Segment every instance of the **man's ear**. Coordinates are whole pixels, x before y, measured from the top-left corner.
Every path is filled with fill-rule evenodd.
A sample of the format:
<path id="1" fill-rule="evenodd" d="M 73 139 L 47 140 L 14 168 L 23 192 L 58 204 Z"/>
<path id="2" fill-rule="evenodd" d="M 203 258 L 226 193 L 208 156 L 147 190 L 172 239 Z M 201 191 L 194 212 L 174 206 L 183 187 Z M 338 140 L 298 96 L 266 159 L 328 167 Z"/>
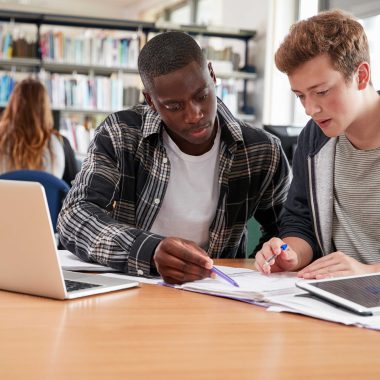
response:
<path id="1" fill-rule="evenodd" d="M 145 100 L 150 107 L 153 111 L 157 112 L 152 100 L 151 95 L 146 91 L 144 90 L 142 91 L 144 96 Z"/>
<path id="2" fill-rule="evenodd" d="M 361 90 L 365 89 L 370 82 L 370 66 L 368 62 L 364 61 L 360 63 L 357 69 L 356 73 L 358 89 Z"/>
<path id="3" fill-rule="evenodd" d="M 216 83 L 216 77 L 213 69 L 212 64 L 210 61 L 208 64 L 208 70 L 212 79 L 214 83 L 215 85 Z"/>

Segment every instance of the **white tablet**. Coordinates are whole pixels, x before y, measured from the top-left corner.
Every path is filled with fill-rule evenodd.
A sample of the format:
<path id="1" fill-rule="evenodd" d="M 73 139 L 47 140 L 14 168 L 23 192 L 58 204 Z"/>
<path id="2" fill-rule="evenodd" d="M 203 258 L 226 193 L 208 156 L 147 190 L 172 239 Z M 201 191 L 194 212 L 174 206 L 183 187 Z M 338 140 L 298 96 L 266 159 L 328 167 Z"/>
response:
<path id="1" fill-rule="evenodd" d="M 305 280 L 296 282 L 296 286 L 307 291 L 316 296 L 327 301 L 343 307 L 358 314 L 365 316 L 380 315 L 380 273 L 375 274 L 361 275 L 325 279 L 321 280 Z"/>

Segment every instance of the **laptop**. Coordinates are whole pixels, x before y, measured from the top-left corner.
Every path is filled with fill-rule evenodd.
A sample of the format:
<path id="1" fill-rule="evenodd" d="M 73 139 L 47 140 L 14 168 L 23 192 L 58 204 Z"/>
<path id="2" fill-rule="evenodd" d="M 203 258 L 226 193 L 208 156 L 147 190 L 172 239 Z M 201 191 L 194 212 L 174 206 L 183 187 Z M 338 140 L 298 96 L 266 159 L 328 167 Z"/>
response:
<path id="1" fill-rule="evenodd" d="M 380 273 L 374 273 L 376 274 L 359 275 L 318 280 L 306 280 L 297 282 L 295 286 L 307 291 L 318 298 L 342 307 L 353 312 L 363 316 L 367 316 L 380 315 Z"/>
<path id="2" fill-rule="evenodd" d="M 139 285 L 137 281 L 115 278 L 109 278 L 101 275 L 76 273 L 62 270 L 59 261 L 55 238 L 50 217 L 46 196 L 43 186 L 36 182 L 0 180 L 0 289 L 9 291 L 22 293 L 62 300 L 75 298 L 135 287 Z"/>

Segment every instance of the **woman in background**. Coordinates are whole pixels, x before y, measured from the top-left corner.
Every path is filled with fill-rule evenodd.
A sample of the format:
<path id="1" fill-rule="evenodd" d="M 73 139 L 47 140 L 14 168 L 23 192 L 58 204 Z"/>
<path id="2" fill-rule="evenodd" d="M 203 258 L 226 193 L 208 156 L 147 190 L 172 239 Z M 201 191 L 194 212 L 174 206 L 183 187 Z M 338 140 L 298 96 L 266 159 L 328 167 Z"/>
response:
<path id="1" fill-rule="evenodd" d="M 48 95 L 42 83 L 37 80 L 31 79 L 25 79 L 16 85 L 11 95 L 9 102 L 0 119 L 0 174 L 9 171 L 24 169 L 30 169 L 46 171 L 54 175 L 59 178 L 62 178 L 65 167 L 65 156 L 62 137 L 53 129 L 53 120 Z"/>

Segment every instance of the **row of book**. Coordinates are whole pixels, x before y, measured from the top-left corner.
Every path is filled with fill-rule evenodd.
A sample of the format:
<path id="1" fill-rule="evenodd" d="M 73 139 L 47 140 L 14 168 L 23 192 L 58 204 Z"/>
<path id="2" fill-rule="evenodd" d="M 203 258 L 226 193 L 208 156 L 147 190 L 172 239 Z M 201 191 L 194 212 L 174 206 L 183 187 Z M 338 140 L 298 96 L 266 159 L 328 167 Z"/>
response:
<path id="1" fill-rule="evenodd" d="M 135 86 L 128 85 L 128 80 L 122 76 L 114 74 L 110 77 L 78 75 L 65 75 L 42 72 L 39 79 L 45 84 L 51 102 L 52 108 L 61 110 L 68 109 L 84 110 L 106 112 L 118 111 L 128 106 L 131 106 L 142 101 L 142 97 L 140 89 Z M 241 111 L 239 105 L 239 90 L 235 82 L 230 80 L 220 80 L 216 88 L 216 94 L 229 108 L 234 115 Z M 10 73 L 0 71 L 0 104 L 5 104 L 8 100 L 16 82 L 24 78 L 22 73 Z"/>
<path id="2" fill-rule="evenodd" d="M 69 108 L 89 110 L 104 110 L 111 111 L 123 109 L 123 80 L 116 75 L 109 77 L 96 76 L 92 77 L 84 75 L 64 75 L 45 73 L 43 81 L 48 91 L 52 107 L 60 109 Z"/>
<path id="3" fill-rule="evenodd" d="M 127 79 L 120 75 L 114 74 L 109 77 L 100 76 L 72 75 L 64 75 L 41 72 L 38 77 L 44 84 L 48 92 L 51 103 L 52 109 L 71 109 L 95 111 L 106 112 L 116 111 L 135 104 L 139 102 L 141 98 L 141 93 L 140 88 L 126 84 Z M 5 104 L 8 100 L 16 82 L 28 76 L 23 73 L 11 73 L 0 70 L 0 103 Z"/>
<path id="4" fill-rule="evenodd" d="M 89 125 L 86 122 L 86 120 L 81 120 L 76 117 L 63 117 L 60 121 L 60 125 L 59 132 L 69 140 L 70 144 L 74 150 L 77 155 L 82 156 L 86 154 L 88 149 L 89 144 L 93 137 L 95 133 L 95 126 Z"/>
<path id="5" fill-rule="evenodd" d="M 2 106 L 8 102 L 11 94 L 16 83 L 25 78 L 26 77 L 25 73 L 17 72 L 13 72 L 11 73 L 7 71 L 1 71 L 0 69 L 0 105 Z"/>
<path id="6" fill-rule="evenodd" d="M 42 33 L 40 43 L 42 58 L 47 61 L 76 64 L 118 67 L 136 69 L 138 56 L 140 47 L 138 38 L 116 37 L 102 31 L 87 33 L 71 36 L 66 34 L 61 31 L 50 31 Z"/>
<path id="7" fill-rule="evenodd" d="M 10 59 L 16 57 L 31 58 L 37 56 L 37 50 L 36 35 L 32 33 L 30 34 L 20 33 L 20 29 L 12 29 L 6 24 L 0 24 L 0 59 Z"/>
<path id="8" fill-rule="evenodd" d="M 2 105 L 8 102 L 11 93 L 14 87 L 15 83 L 15 81 L 12 76 L 6 73 L 2 72 L 0 72 L 0 105 Z"/>
<path id="9" fill-rule="evenodd" d="M 214 47 L 210 45 L 204 45 L 206 46 L 202 46 L 202 50 L 207 58 L 207 59 L 211 61 L 230 62 L 231 64 L 231 70 L 236 70 L 236 72 L 239 68 L 240 60 L 240 54 L 234 52 L 232 47 L 226 47 L 222 49 L 217 49 Z"/>
<path id="10" fill-rule="evenodd" d="M 117 67 L 131 69 L 137 69 L 137 62 L 140 49 L 140 41 L 138 35 L 119 31 L 107 31 L 98 29 L 66 28 L 42 30 L 39 46 L 43 61 L 69 64 L 102 66 L 111 67 Z M 37 57 L 38 46 L 36 41 L 37 31 L 24 31 L 22 26 L 13 27 L 6 23 L 0 23 L 0 59 L 10 59 L 14 57 Z M 240 55 L 234 51 L 232 46 L 217 48 L 207 43 L 202 43 L 202 48 L 208 60 L 222 62 L 230 64 L 228 71 L 239 70 Z"/>
<path id="11" fill-rule="evenodd" d="M 238 112 L 239 107 L 238 106 L 238 89 L 235 82 L 228 80 L 222 80 L 217 82 L 216 90 L 216 94 L 226 105 L 232 113 L 232 114 L 236 115 Z"/>
<path id="12" fill-rule="evenodd" d="M 49 62 L 54 62 L 72 64 L 90 65 L 136 69 L 138 56 L 140 48 L 140 41 L 137 35 L 129 36 L 125 33 L 92 29 L 85 30 L 72 28 L 69 30 L 50 30 L 41 32 L 40 43 L 41 58 Z M 16 27 L 6 23 L 0 23 L 0 59 L 9 59 L 17 57 L 34 58 L 38 56 L 37 52 L 38 48 L 37 43 L 37 31 L 25 31 L 18 25 Z"/>

